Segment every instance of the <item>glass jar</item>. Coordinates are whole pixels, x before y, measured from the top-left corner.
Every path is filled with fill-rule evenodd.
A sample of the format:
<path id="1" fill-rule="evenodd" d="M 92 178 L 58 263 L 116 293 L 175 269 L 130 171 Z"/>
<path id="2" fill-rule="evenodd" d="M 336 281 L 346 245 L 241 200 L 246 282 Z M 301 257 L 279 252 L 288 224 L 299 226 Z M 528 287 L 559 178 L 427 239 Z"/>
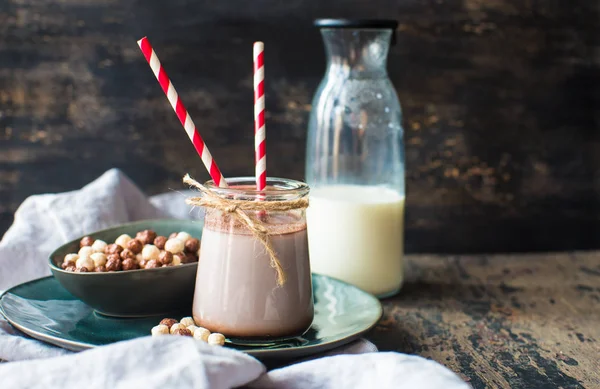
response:
<path id="1" fill-rule="evenodd" d="M 400 289 L 403 277 L 403 233 L 405 182 L 404 148 L 401 107 L 395 90 L 387 74 L 386 65 L 389 46 L 398 22 L 386 20 L 348 20 L 322 19 L 315 22 L 320 29 L 326 48 L 327 71 L 314 96 L 309 122 L 306 161 L 306 180 L 311 188 L 310 205 L 307 211 L 311 266 L 314 271 L 344 280 L 380 297 L 393 295 Z"/>
<path id="2" fill-rule="evenodd" d="M 277 272 L 271 265 L 271 259 L 264 246 L 235 215 L 207 206 L 205 216 L 205 222 L 202 236 L 193 306 L 193 316 L 198 325 L 238 340 L 278 339 L 299 336 L 308 330 L 312 322 L 314 314 L 305 214 L 305 208 L 286 211 L 243 211 L 252 214 L 268 229 L 270 241 L 286 276 L 286 282 L 282 285 L 277 284 Z M 258 201 L 284 201 L 301 199 L 308 195 L 309 189 L 306 184 L 288 179 L 268 178 L 266 191 L 255 191 L 255 177 L 227 178 L 228 188 L 221 188 L 214 185 L 213 181 L 209 181 L 204 185 L 219 197 L 251 202 Z"/>

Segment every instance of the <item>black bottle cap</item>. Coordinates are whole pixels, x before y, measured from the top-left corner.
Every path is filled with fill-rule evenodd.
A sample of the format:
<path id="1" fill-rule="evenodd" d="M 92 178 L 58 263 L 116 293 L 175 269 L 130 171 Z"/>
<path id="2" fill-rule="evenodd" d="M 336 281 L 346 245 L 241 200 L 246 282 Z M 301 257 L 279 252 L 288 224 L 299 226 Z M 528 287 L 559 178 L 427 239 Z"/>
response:
<path id="1" fill-rule="evenodd" d="M 392 29 L 391 45 L 394 45 L 396 41 L 396 35 L 395 31 L 398 26 L 398 22 L 396 20 L 388 19 L 330 19 L 327 18 L 323 19 L 317 19 L 314 21 L 314 25 L 319 28 L 348 28 L 379 29 Z"/>
<path id="2" fill-rule="evenodd" d="M 394 20 L 388 19 L 317 19 L 313 22 L 315 26 L 321 28 L 371 28 L 390 29 L 394 30 L 398 27 L 398 22 Z"/>

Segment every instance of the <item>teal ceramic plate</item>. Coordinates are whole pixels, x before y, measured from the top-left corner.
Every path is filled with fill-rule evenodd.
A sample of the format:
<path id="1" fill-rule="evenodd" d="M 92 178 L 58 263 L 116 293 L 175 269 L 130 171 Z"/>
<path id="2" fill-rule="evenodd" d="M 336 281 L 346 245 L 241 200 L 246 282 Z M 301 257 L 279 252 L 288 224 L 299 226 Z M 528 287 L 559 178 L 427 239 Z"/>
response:
<path id="1" fill-rule="evenodd" d="M 95 312 L 92 308 L 74 297 L 51 276 L 19 285 L 6 291 L 0 299 L 0 310 L 12 325 L 34 338 L 68 349 L 77 351 L 120 341 L 149 335 L 150 329 L 166 316 L 157 316 L 141 318 L 117 318 L 104 316 Z M 382 315 L 381 303 L 371 295 L 343 282 L 325 276 L 313 274 L 313 285 L 315 305 L 315 319 L 309 331 L 302 337 L 261 346 L 241 346 L 227 343 L 227 347 L 234 348 L 263 359 L 274 357 L 279 358 L 296 358 L 324 351 L 348 343 L 373 327 Z M 170 316 L 178 318 L 190 315 L 190 312 L 175 312 Z"/>

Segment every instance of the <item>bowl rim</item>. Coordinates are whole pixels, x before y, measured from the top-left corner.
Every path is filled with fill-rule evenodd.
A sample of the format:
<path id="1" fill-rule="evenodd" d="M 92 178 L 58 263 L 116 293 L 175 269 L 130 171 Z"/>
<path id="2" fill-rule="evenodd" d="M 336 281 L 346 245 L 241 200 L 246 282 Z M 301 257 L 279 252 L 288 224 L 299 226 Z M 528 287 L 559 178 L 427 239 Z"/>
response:
<path id="1" fill-rule="evenodd" d="M 93 232 L 71 240 L 61 245 L 50 253 L 48 257 L 48 263 L 51 271 L 55 271 L 60 273 L 72 275 L 91 276 L 111 276 L 115 277 L 122 276 L 139 272 L 163 271 L 171 269 L 175 269 L 192 267 L 198 265 L 198 262 L 195 262 L 168 267 L 164 268 L 160 267 L 148 269 L 139 269 L 123 271 L 105 272 L 96 273 L 98 272 L 69 272 L 59 267 L 54 263 L 53 258 L 57 252 L 66 247 L 73 244 L 84 237 L 106 232 L 119 228 L 128 227 L 144 223 L 159 222 L 184 222 L 191 223 L 204 221 L 198 220 L 185 219 L 164 218 L 160 219 L 147 219 L 124 223 Z"/>

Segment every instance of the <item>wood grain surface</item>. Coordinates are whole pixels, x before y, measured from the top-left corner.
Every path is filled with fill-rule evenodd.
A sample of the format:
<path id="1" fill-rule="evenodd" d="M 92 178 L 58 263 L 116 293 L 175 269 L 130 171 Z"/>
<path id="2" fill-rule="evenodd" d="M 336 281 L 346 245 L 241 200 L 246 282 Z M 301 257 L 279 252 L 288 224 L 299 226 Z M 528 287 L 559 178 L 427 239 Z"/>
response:
<path id="1" fill-rule="evenodd" d="M 384 301 L 384 318 L 368 337 L 383 351 L 390 350 L 420 355 L 440 362 L 459 374 L 475 388 L 538 389 L 565 388 L 600 388 L 600 372 L 598 368 L 600 350 L 600 251 L 528 255 L 416 256 L 408 257 L 408 278 L 399 295 Z"/>
<path id="2" fill-rule="evenodd" d="M 0 4 L 0 233 L 9 226 L 14 210 L 30 194 L 71 190 L 81 187 L 111 167 L 121 168 L 148 194 L 182 188 L 181 177 L 187 172 L 200 179 L 208 177 L 136 46 L 136 39 L 148 35 L 226 176 L 253 174 L 252 83 L 252 41 L 261 39 L 266 43 L 266 88 L 269 175 L 303 178 L 306 125 L 312 95 L 324 71 L 323 47 L 318 31 L 310 25 L 315 17 L 392 17 L 399 20 L 398 43 L 390 52 L 389 71 L 404 107 L 407 178 L 406 247 L 409 252 L 461 252 L 580 249 L 600 245 L 600 107 L 599 1 L 511 0 L 488 1 L 474 0 L 365 0 L 299 1 L 258 0 L 251 6 L 243 0 L 214 1 L 190 0 L 3 0 Z"/>
<path id="3" fill-rule="evenodd" d="M 397 296 L 383 300 L 384 312 L 382 320 L 367 336 L 382 351 L 393 351 L 419 355 L 439 362 L 458 374 L 475 389 L 494 388 L 511 389 L 595 389 L 600 387 L 600 373 L 598 366 L 600 345 L 600 251 L 517 255 L 427 256 L 407 256 L 407 279 L 401 291 Z"/>

